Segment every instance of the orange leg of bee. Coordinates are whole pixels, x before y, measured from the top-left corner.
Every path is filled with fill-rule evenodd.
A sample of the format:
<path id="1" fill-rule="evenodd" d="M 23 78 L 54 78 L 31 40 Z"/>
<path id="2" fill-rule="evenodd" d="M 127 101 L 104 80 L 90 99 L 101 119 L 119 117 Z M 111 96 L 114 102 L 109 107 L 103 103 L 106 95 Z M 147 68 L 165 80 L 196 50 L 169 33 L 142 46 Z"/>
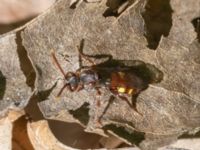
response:
<path id="1" fill-rule="evenodd" d="M 117 95 L 120 99 L 126 101 L 127 104 L 133 109 L 135 109 L 133 110 L 139 114 L 139 115 L 144 116 L 137 110 L 136 105 L 132 105 L 128 100 L 127 98 L 123 96 Z"/>
<path id="2" fill-rule="evenodd" d="M 80 91 L 84 88 L 82 84 L 79 84 L 77 88 L 76 89 L 77 93 L 78 92 Z"/>
<path id="3" fill-rule="evenodd" d="M 65 73 L 58 61 L 55 55 L 54 49 L 53 51 L 52 49 L 51 54 L 53 61 L 63 75 L 65 77 L 66 74 Z"/>
<path id="4" fill-rule="evenodd" d="M 101 106 L 101 103 L 99 97 L 100 95 L 101 97 L 101 91 L 97 88 L 95 88 L 97 93 L 96 95 L 98 96 L 98 99 L 96 99 L 96 106 L 98 107 L 97 110 L 95 118 L 97 126 L 101 126 L 102 125 L 101 120 L 101 116 L 103 116 L 99 114 L 98 108 L 102 107 Z"/>
<path id="5" fill-rule="evenodd" d="M 60 96 L 66 87 L 69 91 L 73 92 L 73 91 L 70 86 L 71 85 L 65 84 L 60 90 L 57 95 L 57 97 L 61 97 Z"/>
<path id="6" fill-rule="evenodd" d="M 119 95 L 118 92 L 114 91 L 115 90 L 110 90 L 113 95 L 113 96 L 117 96 L 118 97 L 122 100 L 126 102 L 132 109 L 135 109 L 133 110 L 139 114 L 139 115 L 144 116 L 137 110 L 136 105 L 131 104 L 128 99 L 124 96 Z"/>
<path id="7" fill-rule="evenodd" d="M 108 109 L 110 105 L 115 98 L 113 95 L 111 95 L 108 101 L 108 103 L 105 107 L 102 113 L 100 113 L 102 114 L 98 116 L 98 118 L 97 123 L 102 126 L 101 119 Z"/>

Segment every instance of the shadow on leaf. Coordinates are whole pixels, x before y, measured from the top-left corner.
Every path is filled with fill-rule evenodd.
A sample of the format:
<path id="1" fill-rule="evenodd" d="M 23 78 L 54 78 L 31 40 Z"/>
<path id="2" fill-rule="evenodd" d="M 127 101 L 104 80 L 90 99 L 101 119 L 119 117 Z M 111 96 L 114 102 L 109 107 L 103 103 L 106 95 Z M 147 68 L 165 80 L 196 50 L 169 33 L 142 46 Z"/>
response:
<path id="1" fill-rule="evenodd" d="M 117 126 L 113 124 L 108 124 L 110 125 L 106 125 L 106 126 L 102 128 L 105 130 L 110 131 L 108 130 L 112 131 L 112 132 L 120 137 L 124 138 L 125 139 L 132 144 L 139 145 L 141 141 L 142 142 L 145 138 L 145 133 L 135 131 L 133 132 L 128 131 L 123 127 Z"/>
<path id="2" fill-rule="evenodd" d="M 131 2 L 127 0 L 117 0 L 119 1 L 113 0 L 107 0 L 106 4 L 108 8 L 107 8 L 103 14 L 104 17 L 108 17 L 112 16 L 117 17 L 129 6 L 130 6 L 130 4 Z"/>
<path id="3" fill-rule="evenodd" d="M 52 87 L 48 89 L 43 91 L 39 91 L 37 94 L 38 100 L 38 102 L 41 102 L 47 100 L 47 99 L 55 87 L 56 87 L 57 83 L 57 81 Z"/>
<path id="4" fill-rule="evenodd" d="M 83 127 L 82 127 L 76 123 L 68 123 L 59 121 L 49 120 L 48 121 L 49 127 L 54 135 L 58 140 L 64 144 L 74 148 L 83 149 L 99 148 L 98 144 L 101 137 L 101 136 L 98 135 L 93 133 L 87 133 L 85 132 Z"/>
<path id="5" fill-rule="evenodd" d="M 36 15 L 32 16 L 23 20 L 11 23 L 5 24 L 0 24 L 0 34 L 3 34 L 13 30 L 21 26 L 22 26 L 33 19 L 33 18 L 37 17 L 35 16 Z"/>
<path id="6" fill-rule="evenodd" d="M 6 88 L 6 78 L 0 70 L 0 100 L 2 100 L 4 96 Z"/>
<path id="7" fill-rule="evenodd" d="M 81 107 L 75 110 L 69 110 L 69 113 L 73 115 L 73 117 L 77 119 L 82 123 L 85 125 L 87 125 L 89 120 L 89 103 L 84 103 Z"/>
<path id="8" fill-rule="evenodd" d="M 16 35 L 17 51 L 20 63 L 20 65 L 21 69 L 24 74 L 26 78 L 26 84 L 33 90 L 35 86 L 34 83 L 35 83 L 36 75 L 35 71 L 29 58 L 28 59 L 28 55 L 27 52 L 22 44 L 21 32 L 18 32 Z"/>
<path id="9" fill-rule="evenodd" d="M 13 123 L 12 134 L 12 149 L 23 149 L 34 150 L 34 148 L 30 141 L 27 129 L 27 124 L 28 120 L 27 120 L 25 115 L 23 116 L 18 119 Z"/>

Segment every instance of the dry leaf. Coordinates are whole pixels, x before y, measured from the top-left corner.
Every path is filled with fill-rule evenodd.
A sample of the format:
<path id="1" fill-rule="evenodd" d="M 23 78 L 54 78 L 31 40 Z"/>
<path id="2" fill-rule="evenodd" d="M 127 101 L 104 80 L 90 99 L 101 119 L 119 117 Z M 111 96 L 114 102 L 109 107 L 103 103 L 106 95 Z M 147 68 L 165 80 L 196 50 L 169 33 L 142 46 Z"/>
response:
<path id="1" fill-rule="evenodd" d="M 24 108 L 28 102 L 32 94 L 32 92 L 34 88 L 34 84 L 35 72 L 32 67 L 30 61 L 27 56 L 27 53 L 20 43 L 21 38 L 15 32 L 11 32 L 11 33 L 3 35 L 0 39 L 1 44 L 0 57 L 1 57 L 0 62 L 0 90 L 1 88 L 0 96 L 1 102 L 0 100 L 1 106 L 0 104 L 1 112 L 1 116 L 5 114 L 9 108 L 16 109 Z"/>
<path id="2" fill-rule="evenodd" d="M 49 119 L 61 120 L 68 122 L 80 122 L 86 129 L 86 131 L 100 134 L 106 136 L 106 131 L 122 139 L 129 144 L 137 144 L 143 149 L 153 149 L 168 144 L 173 141 L 180 135 L 184 133 L 194 133 L 199 131 L 200 115 L 200 95 L 199 91 L 200 79 L 200 63 L 199 59 L 200 53 L 197 30 L 193 26 L 194 19 L 199 17 L 199 13 L 198 9 L 200 4 L 196 1 L 182 1 L 178 0 L 172 1 L 165 1 L 157 0 L 156 2 L 143 0 L 128 1 L 117 4 L 110 0 L 97 3 L 74 3 L 72 8 L 70 1 L 58 0 L 53 7 L 27 25 L 21 35 L 23 45 L 27 51 L 30 59 L 36 72 L 36 80 L 35 84 L 28 85 L 35 88 L 39 106 L 44 116 Z M 99 56 L 104 55 L 112 55 L 113 61 L 127 65 L 131 65 L 124 62 L 131 62 L 136 71 L 137 69 L 142 79 L 148 81 L 148 87 L 138 95 L 136 103 L 138 111 L 142 113 L 142 116 L 131 109 L 127 103 L 116 98 L 111 102 L 109 101 L 111 93 L 103 88 L 101 90 L 101 107 L 97 107 L 96 102 L 97 97 L 95 91 L 88 91 L 84 90 L 73 93 L 65 90 L 57 102 L 56 95 L 63 85 L 63 77 L 52 61 L 51 54 L 51 50 L 54 49 L 59 62 L 66 72 L 71 71 L 76 71 L 79 67 L 78 53 L 76 49 L 80 44 L 84 38 L 83 52 L 86 54 Z M 101 118 L 102 126 L 98 126 L 95 117 L 104 114 Z M 96 57 L 93 60 L 98 63 L 103 62 Z M 83 65 L 88 65 L 85 61 Z M 28 75 L 23 71 L 26 77 Z"/>

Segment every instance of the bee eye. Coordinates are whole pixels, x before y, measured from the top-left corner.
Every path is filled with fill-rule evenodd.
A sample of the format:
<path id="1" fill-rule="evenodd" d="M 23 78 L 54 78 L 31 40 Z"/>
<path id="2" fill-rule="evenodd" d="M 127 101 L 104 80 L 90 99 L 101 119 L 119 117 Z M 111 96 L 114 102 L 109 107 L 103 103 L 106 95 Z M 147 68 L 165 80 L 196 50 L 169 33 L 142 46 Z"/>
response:
<path id="1" fill-rule="evenodd" d="M 67 83 L 70 84 L 70 85 L 73 89 L 74 86 L 74 88 L 78 85 L 79 81 L 77 77 L 76 76 L 72 76 L 67 79 Z"/>

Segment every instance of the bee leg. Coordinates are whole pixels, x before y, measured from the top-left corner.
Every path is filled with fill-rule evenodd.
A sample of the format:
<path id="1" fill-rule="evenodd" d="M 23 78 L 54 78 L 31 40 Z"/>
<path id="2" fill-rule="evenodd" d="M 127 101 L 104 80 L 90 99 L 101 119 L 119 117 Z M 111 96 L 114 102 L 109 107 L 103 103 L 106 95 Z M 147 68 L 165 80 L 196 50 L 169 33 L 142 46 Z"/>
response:
<path id="1" fill-rule="evenodd" d="M 132 105 L 125 96 L 117 95 L 120 99 L 126 101 L 127 104 L 133 109 L 135 109 L 133 110 L 139 114 L 139 115 L 143 116 L 137 109 L 136 105 L 134 105 L 136 104 Z"/>
<path id="2" fill-rule="evenodd" d="M 100 99 L 97 99 L 96 102 L 96 106 L 98 107 L 97 110 L 96 118 L 95 118 L 97 126 L 102 126 L 101 117 L 99 116 L 101 116 L 99 112 L 99 107 L 100 109 L 101 105 Z"/>
<path id="3" fill-rule="evenodd" d="M 98 111 L 97 118 L 97 125 L 103 126 L 101 125 L 103 125 L 101 121 L 102 118 L 104 114 L 105 114 L 109 107 L 112 102 L 114 101 L 115 97 L 116 96 L 111 95 L 109 99 L 105 101 L 107 101 L 107 103 L 104 107 L 103 112 L 102 110 L 100 114 Z M 97 107 L 101 107 L 101 104 L 99 98 L 97 101 Z M 101 95 L 101 91 L 97 90 L 97 95 Z"/>
<path id="4" fill-rule="evenodd" d="M 56 97 L 60 97 L 60 96 L 66 87 L 70 92 L 73 92 L 74 91 L 69 84 L 65 84 L 60 90 L 57 95 Z"/>
<path id="5" fill-rule="evenodd" d="M 84 87 L 82 84 L 78 84 L 77 88 L 76 89 L 77 92 L 81 91 Z"/>
<path id="6" fill-rule="evenodd" d="M 95 88 L 98 96 L 101 96 L 101 90 L 100 92 L 99 88 Z"/>
<path id="7" fill-rule="evenodd" d="M 101 102 L 99 98 L 101 95 L 101 90 L 100 92 L 99 88 L 95 88 L 96 90 L 96 102 L 97 112 L 95 114 L 95 121 L 97 126 L 102 126 L 101 120 L 102 116 L 101 118 L 102 115 L 98 115 L 101 113 L 99 113 L 99 109 L 101 106 Z"/>
<path id="8" fill-rule="evenodd" d="M 68 85 L 69 84 L 65 84 L 60 90 L 58 93 L 56 97 L 60 97 L 60 96 L 64 90 Z"/>
<path id="9" fill-rule="evenodd" d="M 112 95 L 111 95 L 108 101 L 108 103 L 104 109 L 102 113 L 99 117 L 99 122 L 101 119 L 108 109 L 111 103 L 114 101 L 115 97 Z"/>

